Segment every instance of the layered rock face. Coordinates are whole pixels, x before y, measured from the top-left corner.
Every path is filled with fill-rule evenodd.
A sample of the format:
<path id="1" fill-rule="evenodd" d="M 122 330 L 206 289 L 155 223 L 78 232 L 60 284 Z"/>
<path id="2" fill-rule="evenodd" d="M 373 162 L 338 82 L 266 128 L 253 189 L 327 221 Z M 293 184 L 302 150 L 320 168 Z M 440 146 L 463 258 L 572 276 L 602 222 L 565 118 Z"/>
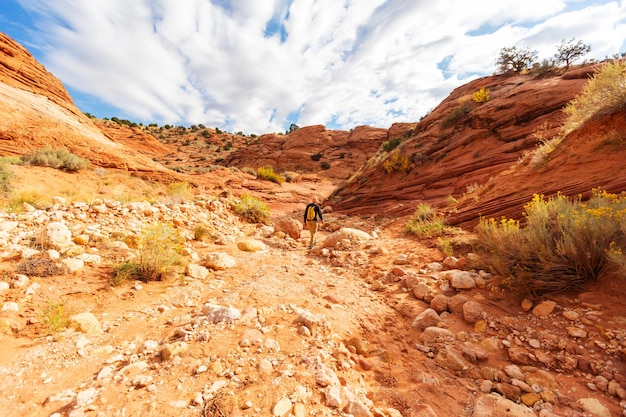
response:
<path id="1" fill-rule="evenodd" d="M 19 155 L 48 146 L 55 148 L 63 147 L 101 167 L 116 168 L 134 171 L 138 170 L 163 171 L 162 167 L 143 155 L 127 147 L 119 135 L 108 136 L 106 127 L 100 128 L 76 107 L 62 83 L 45 69 L 27 50 L 0 32 L 0 113 L 4 115 L 0 123 L 0 155 Z M 154 149 L 159 151 L 158 143 L 153 137 L 127 128 L 123 138 L 131 138 L 136 135 L 141 135 L 143 143 L 152 143 Z"/>
<path id="2" fill-rule="evenodd" d="M 345 179 L 355 172 L 373 155 L 377 152 L 381 144 L 389 139 L 389 130 L 364 126 L 358 127 L 352 131 L 327 130 L 323 125 L 315 125 L 301 128 L 286 135 L 268 134 L 260 136 L 255 142 L 232 154 L 224 163 L 228 165 L 256 168 L 260 166 L 270 166 L 279 171 L 295 171 L 315 173 L 322 177 L 338 179 Z"/>
<path id="3" fill-rule="evenodd" d="M 591 122 L 566 137 L 558 148 L 542 161 L 530 163 L 528 155 L 545 141 L 557 136 L 564 119 L 563 107 L 580 92 L 589 77 L 600 66 L 590 66 L 573 72 L 536 79 L 523 75 L 500 75 L 480 79 L 458 88 L 430 114 L 417 124 L 411 137 L 383 159 L 369 163 L 343 187 L 337 189 L 330 198 L 333 208 L 351 214 L 374 214 L 394 216 L 411 214 L 420 202 L 427 202 L 442 208 L 452 206 L 456 209 L 449 219 L 454 224 L 471 227 L 483 216 L 521 218 L 523 206 L 535 193 L 549 195 L 560 192 L 570 195 L 589 195 L 593 187 L 601 187 L 611 192 L 620 192 L 626 188 L 626 174 L 614 170 L 626 156 L 624 146 L 601 146 L 612 132 L 622 132 L 626 122 L 626 113 L 622 112 Z M 481 104 L 472 101 L 471 95 L 483 87 L 490 90 L 490 100 Z M 385 163 L 395 157 L 406 157 L 405 166 L 395 165 L 397 169 L 385 170 Z"/>

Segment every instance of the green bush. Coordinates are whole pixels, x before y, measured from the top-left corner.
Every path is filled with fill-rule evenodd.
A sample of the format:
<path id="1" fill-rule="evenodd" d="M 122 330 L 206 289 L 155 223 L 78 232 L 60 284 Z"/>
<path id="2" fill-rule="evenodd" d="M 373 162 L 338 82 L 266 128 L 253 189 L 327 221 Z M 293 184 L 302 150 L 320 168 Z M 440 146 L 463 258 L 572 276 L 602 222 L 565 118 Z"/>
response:
<path id="1" fill-rule="evenodd" d="M 11 192 L 11 182 L 13 175 L 11 171 L 8 167 L 6 163 L 0 163 L 0 192 L 4 194 Z"/>
<path id="2" fill-rule="evenodd" d="M 265 166 L 257 168 L 257 178 L 267 180 L 279 184 L 285 183 L 285 178 L 279 174 L 274 172 L 273 168 L 270 166 Z"/>
<path id="3" fill-rule="evenodd" d="M 614 113 L 619 110 L 624 109 L 626 101 L 626 61 L 622 60 L 615 60 L 606 63 L 601 67 L 600 71 L 593 75 L 582 89 L 581 93 L 568 103 L 564 110 L 567 116 L 564 126 L 565 133 L 568 133 L 576 129 L 587 121 L 597 116 Z"/>
<path id="4" fill-rule="evenodd" d="M 468 100 L 463 100 L 448 113 L 442 120 L 442 127 L 449 127 L 454 125 L 467 116 L 471 112 L 473 108 L 472 103 Z"/>
<path id="5" fill-rule="evenodd" d="M 393 150 L 402 143 L 405 138 L 397 137 L 398 138 L 393 138 L 381 144 L 381 149 L 386 152 L 390 152 Z"/>
<path id="6" fill-rule="evenodd" d="M 243 194 L 239 201 L 233 201 L 230 203 L 231 207 L 235 213 L 241 216 L 248 221 L 252 223 L 256 223 L 269 224 L 270 216 L 270 209 L 265 203 L 249 194 Z"/>
<path id="7" fill-rule="evenodd" d="M 323 156 L 321 152 L 320 154 L 318 151 L 318 153 L 311 155 L 311 159 L 314 161 L 319 161 L 322 157 Z"/>
<path id="8" fill-rule="evenodd" d="M 89 161 L 85 159 L 81 158 L 64 148 L 60 148 L 54 149 L 48 145 L 42 149 L 26 154 L 21 157 L 22 161 L 26 164 L 41 166 L 45 166 L 68 171 L 77 171 L 86 167 L 89 165 Z"/>
<path id="9" fill-rule="evenodd" d="M 443 216 L 437 213 L 435 209 L 430 205 L 426 203 L 420 203 L 410 219 L 407 222 L 406 227 L 408 231 L 420 237 L 428 238 L 443 235 L 446 230 L 446 227 Z"/>
<path id="10" fill-rule="evenodd" d="M 184 240 L 178 231 L 172 225 L 160 222 L 156 222 L 146 227 L 142 232 L 137 243 L 139 254 L 138 259 L 122 263 L 114 268 L 114 276 L 110 283 L 113 285 L 118 285 L 128 280 L 155 281 L 160 281 L 164 273 L 180 262 L 182 246 Z"/>
<path id="11" fill-rule="evenodd" d="M 39 315 L 41 319 L 42 324 L 45 325 L 49 335 L 54 334 L 67 327 L 69 323 L 69 311 L 66 309 L 62 300 L 47 300 L 46 305 L 40 313 Z"/>
<path id="12" fill-rule="evenodd" d="M 559 195 L 548 198 L 537 195 L 525 207 L 525 224 L 522 228 L 518 222 L 510 219 L 482 219 L 476 229 L 479 247 L 486 253 L 485 267 L 506 278 L 505 283 L 512 289 L 533 295 L 558 292 L 574 289 L 580 290 L 586 282 L 598 280 L 611 269 L 625 265 L 623 252 L 626 247 L 626 193 L 618 196 L 595 189 L 588 202 Z"/>

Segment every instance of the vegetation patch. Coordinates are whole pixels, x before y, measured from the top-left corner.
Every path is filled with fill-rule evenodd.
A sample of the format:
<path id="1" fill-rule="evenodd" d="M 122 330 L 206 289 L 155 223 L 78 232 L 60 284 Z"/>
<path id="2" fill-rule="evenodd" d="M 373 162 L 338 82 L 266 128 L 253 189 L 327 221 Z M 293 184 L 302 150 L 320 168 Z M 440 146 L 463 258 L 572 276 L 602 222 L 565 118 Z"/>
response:
<path id="1" fill-rule="evenodd" d="M 409 169 L 411 164 L 409 158 L 404 154 L 396 152 L 389 158 L 383 163 L 383 167 L 388 174 L 395 172 L 407 172 Z"/>
<path id="2" fill-rule="evenodd" d="M 119 265 L 114 268 L 114 276 L 110 283 L 113 285 L 119 285 L 128 280 L 155 281 L 159 281 L 163 279 L 163 274 L 169 270 L 180 262 L 182 246 L 184 240 L 178 230 L 168 223 L 157 222 L 146 227 L 142 232 L 138 240 L 137 245 L 139 253 L 139 257 L 134 260 L 125 262 Z"/>
<path id="3" fill-rule="evenodd" d="M 270 216 L 270 210 L 267 204 L 249 194 L 245 194 L 237 201 L 231 201 L 230 205 L 234 212 L 248 221 L 248 222 L 255 223 L 269 224 Z"/>
<path id="4" fill-rule="evenodd" d="M 274 171 L 273 167 L 269 166 L 265 166 L 257 168 L 257 178 L 270 181 L 279 184 L 285 183 L 285 178 L 279 174 Z"/>
<path id="5" fill-rule="evenodd" d="M 490 91 L 488 88 L 482 87 L 481 88 L 472 94 L 472 101 L 479 104 L 485 103 L 489 101 L 490 99 Z"/>
<path id="6" fill-rule="evenodd" d="M 64 148 L 53 149 L 51 146 L 47 146 L 42 149 L 23 155 L 21 158 L 24 164 L 50 167 L 71 172 L 80 170 L 88 166 L 89 162 L 88 160 L 81 158 Z"/>
<path id="7" fill-rule="evenodd" d="M 49 334 L 54 334 L 67 327 L 69 323 L 69 313 L 65 307 L 63 301 L 59 299 L 60 300 L 48 300 L 45 306 L 39 314 L 41 322 L 46 328 Z"/>
<path id="8" fill-rule="evenodd" d="M 420 203 L 406 225 L 408 231 L 422 238 L 429 238 L 443 235 L 446 230 L 446 226 L 444 220 L 444 216 L 440 214 L 430 205 L 426 203 Z"/>
<path id="9" fill-rule="evenodd" d="M 626 102 L 626 61 L 618 59 L 604 64 L 598 73 L 594 74 L 582 89 L 581 93 L 568 103 L 564 110 L 567 116 L 564 126 L 565 133 L 573 131 L 589 120 L 600 115 L 610 114 L 623 109 Z"/>
<path id="10" fill-rule="evenodd" d="M 619 196 L 596 189 L 588 202 L 559 195 L 547 198 L 538 194 L 524 207 L 525 226 L 521 226 L 519 222 L 511 219 L 482 219 L 476 229 L 479 248 L 485 252 L 486 266 L 493 272 L 505 277 L 507 286 L 516 291 L 536 295 L 576 289 L 580 290 L 587 281 L 596 281 L 613 268 L 623 268 L 626 263 L 623 253 L 626 248 L 626 193 Z"/>

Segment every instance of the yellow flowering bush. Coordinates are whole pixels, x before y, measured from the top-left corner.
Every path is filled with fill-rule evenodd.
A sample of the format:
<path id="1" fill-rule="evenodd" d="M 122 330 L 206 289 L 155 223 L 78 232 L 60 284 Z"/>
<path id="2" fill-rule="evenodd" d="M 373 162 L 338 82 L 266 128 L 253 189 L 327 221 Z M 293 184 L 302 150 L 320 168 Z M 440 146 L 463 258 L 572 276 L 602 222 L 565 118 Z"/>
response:
<path id="1" fill-rule="evenodd" d="M 585 282 L 598 279 L 608 272 L 626 265 L 623 253 L 626 246 L 626 193 L 618 196 L 595 188 L 589 201 L 583 202 L 581 197 L 569 198 L 560 194 L 547 198 L 542 195 L 535 195 L 531 201 L 525 205 L 523 227 L 518 222 L 508 219 L 482 219 L 476 229 L 479 245 L 485 251 L 487 267 L 495 273 L 504 276 L 513 288 L 531 294 L 558 292 L 570 289 L 581 289 Z"/>
<path id="2" fill-rule="evenodd" d="M 475 103 L 479 103 L 479 104 L 488 102 L 490 99 L 490 91 L 488 88 L 482 87 L 481 88 L 472 94 L 472 99 Z"/>

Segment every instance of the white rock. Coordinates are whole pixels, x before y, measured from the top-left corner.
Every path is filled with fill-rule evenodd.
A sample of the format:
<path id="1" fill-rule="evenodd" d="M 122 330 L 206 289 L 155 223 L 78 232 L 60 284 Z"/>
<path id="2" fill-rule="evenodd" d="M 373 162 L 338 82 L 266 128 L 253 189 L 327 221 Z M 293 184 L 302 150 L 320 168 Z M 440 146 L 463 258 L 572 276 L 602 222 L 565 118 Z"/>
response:
<path id="1" fill-rule="evenodd" d="M 19 311 L 19 307 L 17 303 L 15 302 L 5 302 L 2 307 L 2 311 L 17 312 Z"/>

